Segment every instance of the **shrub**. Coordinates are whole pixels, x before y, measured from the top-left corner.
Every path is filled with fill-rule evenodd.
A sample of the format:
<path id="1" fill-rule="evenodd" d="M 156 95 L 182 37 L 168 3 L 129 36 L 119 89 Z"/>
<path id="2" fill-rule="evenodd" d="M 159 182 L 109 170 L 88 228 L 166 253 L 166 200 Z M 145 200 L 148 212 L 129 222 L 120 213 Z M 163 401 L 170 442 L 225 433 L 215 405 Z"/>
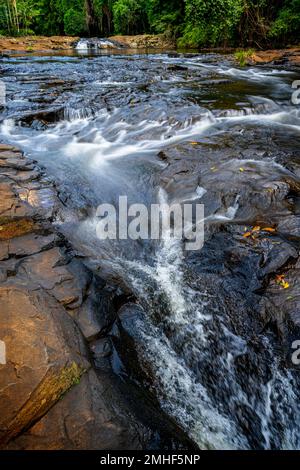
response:
<path id="1" fill-rule="evenodd" d="M 183 36 L 179 42 L 179 46 L 185 46 L 194 47 L 206 45 L 214 46 L 221 45 L 227 45 L 233 37 L 236 27 L 239 22 L 243 9 L 243 0 L 186 0 L 186 14 L 187 24 Z"/>
<path id="2" fill-rule="evenodd" d="M 237 51 L 234 55 L 234 56 L 236 60 L 239 64 L 242 67 L 246 66 L 249 58 L 254 54 L 254 50 L 253 49 L 249 49 L 247 50 L 243 50 Z"/>
<path id="3" fill-rule="evenodd" d="M 284 7 L 279 13 L 278 17 L 273 23 L 269 32 L 269 37 L 276 40 L 286 42 L 290 37 L 294 36 L 294 41 L 300 41 L 300 0 L 293 0 L 286 2 Z"/>
<path id="4" fill-rule="evenodd" d="M 72 8 L 65 13 L 64 18 L 64 30 L 66 34 L 72 36 L 76 36 L 81 35 L 85 28 L 85 18 L 83 12 L 79 11 L 76 11 Z"/>

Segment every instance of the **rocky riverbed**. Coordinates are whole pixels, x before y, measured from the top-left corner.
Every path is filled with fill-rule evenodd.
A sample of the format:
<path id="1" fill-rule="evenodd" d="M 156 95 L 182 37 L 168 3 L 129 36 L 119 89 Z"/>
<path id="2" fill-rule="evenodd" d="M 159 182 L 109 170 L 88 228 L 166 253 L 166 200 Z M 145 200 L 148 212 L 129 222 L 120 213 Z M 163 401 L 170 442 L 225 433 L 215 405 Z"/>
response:
<path id="1" fill-rule="evenodd" d="M 111 344 L 106 332 L 118 317 L 117 293 L 87 269 L 64 237 L 53 228 L 52 222 L 61 205 L 56 189 L 31 159 L 24 158 L 20 150 L 10 145 L 0 144 L 0 322 L 1 340 L 5 345 L 6 353 L 5 364 L 0 365 L 1 416 L 0 421 L 0 447 L 7 449 L 132 449 L 186 447 L 191 446 L 182 434 L 182 442 L 176 427 L 140 397 L 140 405 L 143 410 L 143 418 L 134 410 L 112 370 L 108 359 L 112 352 Z M 151 414 L 149 421 L 151 428 L 144 417 Z"/>
<path id="2" fill-rule="evenodd" d="M 5 382 L 0 386 L 5 400 L 2 443 L 8 448 L 178 448 L 196 445 L 206 449 L 300 449 L 299 366 L 293 362 L 294 344 L 300 337 L 299 302 L 299 131 L 300 127 L 299 108 L 292 102 L 293 82 L 299 78 L 297 65 L 277 64 L 237 67 L 231 55 L 210 53 L 128 54 L 120 49 L 117 54 L 85 52 L 71 55 L 38 55 L 4 58 L 1 64 L 1 76 L 7 87 L 7 102 L 2 112 L 1 139 L 13 147 L 2 147 L 3 210 L 0 234 L 2 246 L 2 283 L 5 294 L 1 314 L 11 329 L 2 337 L 7 344 L 8 364 L 0 367 Z M 130 203 L 203 203 L 205 207 L 205 243 L 202 250 L 188 253 L 180 241 L 126 240 L 99 240 L 96 235 L 96 210 L 100 203 L 114 203 L 125 193 Z M 39 365 L 30 363 L 36 356 L 9 342 L 13 337 L 37 350 Z M 27 384 L 23 363 L 35 377 Z M 55 393 L 47 395 L 49 381 Z M 24 394 L 13 391 L 18 385 Z"/>

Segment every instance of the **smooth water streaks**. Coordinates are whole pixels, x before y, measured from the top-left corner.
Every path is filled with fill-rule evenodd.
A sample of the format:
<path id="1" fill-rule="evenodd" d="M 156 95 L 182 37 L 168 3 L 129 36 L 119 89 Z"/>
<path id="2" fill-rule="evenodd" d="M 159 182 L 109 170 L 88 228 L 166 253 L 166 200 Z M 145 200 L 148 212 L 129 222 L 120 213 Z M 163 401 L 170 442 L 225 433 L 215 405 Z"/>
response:
<path id="1" fill-rule="evenodd" d="M 74 62 L 74 77 L 83 78 L 82 63 L 86 66 L 87 81 L 79 87 L 70 103 L 66 96 L 64 120 L 41 131 L 23 127 L 8 119 L 1 124 L 1 134 L 4 139 L 20 146 L 38 161 L 49 166 L 58 185 L 64 188 L 69 178 L 74 192 L 80 192 L 79 208 L 90 209 L 103 197 L 115 197 L 125 188 L 133 197 L 145 199 L 145 194 L 155 188 L 153 173 L 167 167 L 169 160 L 158 161 L 156 157 L 159 151 L 183 143 L 188 147 L 198 142 L 200 159 L 204 137 L 230 134 L 234 128 L 242 140 L 245 129 L 264 128 L 296 135 L 300 129 L 300 115 L 297 109 L 288 105 L 284 96 L 284 103 L 276 100 L 278 90 L 287 90 L 289 74 L 263 69 L 239 69 L 230 65 L 203 63 L 203 58 L 187 59 L 173 59 L 163 55 L 154 57 L 159 66 L 179 64 L 189 69 L 160 68 L 152 76 L 149 87 L 155 100 L 144 87 L 150 80 L 147 75 L 154 58 L 135 58 L 142 61 L 146 72 L 142 73 L 142 67 L 131 70 L 129 61 L 125 80 L 119 72 L 121 65 L 114 62 L 125 58 L 106 59 L 99 75 L 100 63 L 82 59 L 80 66 Z M 153 377 L 152 388 L 162 406 L 202 448 L 235 449 L 248 449 L 252 447 L 250 432 L 240 426 L 238 414 L 243 406 L 256 423 L 262 447 L 271 449 L 275 441 L 279 447 L 299 447 L 299 411 L 291 377 L 281 375 L 274 364 L 272 375 L 266 383 L 250 376 L 247 391 L 237 374 L 235 362 L 249 354 L 250 346 L 244 338 L 234 331 L 224 302 L 209 292 L 209 286 L 201 274 L 196 276 L 187 266 L 182 242 L 167 236 L 151 246 L 151 257 L 142 243 L 137 250 L 99 244 L 94 236 L 96 219 L 91 213 L 74 228 L 79 219 L 73 199 L 61 223 L 61 231 L 70 230 L 76 243 L 91 256 L 91 261 L 122 283 L 133 293 L 145 310 L 147 318 L 136 325 L 142 338 L 138 352 Z M 210 185 L 199 180 L 183 200 L 175 196 L 173 202 L 199 201 L 210 196 L 224 175 L 230 187 L 230 176 L 234 175 L 240 187 L 246 184 L 251 173 L 269 184 L 279 175 L 291 176 L 290 172 L 270 159 L 262 161 L 229 157 L 226 162 L 218 161 L 217 166 L 221 171 L 215 174 L 203 163 L 202 171 L 212 176 Z M 243 109 L 215 109 L 211 112 L 198 105 L 189 86 L 189 70 L 196 74 L 191 77 L 196 88 L 198 77 L 200 92 L 213 76 L 228 77 L 222 81 L 251 83 L 249 96 L 242 99 Z M 230 203 L 225 203 L 206 216 L 205 222 L 213 224 L 229 224 L 237 221 L 244 191 L 230 191 Z M 170 85 L 176 92 L 176 86 L 187 87 L 183 100 L 175 94 L 165 94 L 163 101 L 155 101 L 160 92 L 159 77 L 164 77 L 167 73 L 171 76 L 161 80 L 163 91 Z M 270 88 L 269 97 L 253 94 L 262 84 Z M 158 203 L 168 202 L 168 195 L 161 187 L 157 194 Z M 201 366 L 205 363 L 211 364 L 209 371 L 215 373 L 214 377 L 206 377 Z M 97 102 L 92 93 L 104 94 L 105 100 Z M 88 52 L 88 43 L 83 41 L 77 47 Z M 226 387 L 228 404 L 219 398 Z M 82 107 L 81 92 L 85 93 L 86 107 Z M 293 426 L 286 425 L 290 416 L 294 416 Z M 213 91 L 224 93 L 215 82 Z M 48 67 L 47 74 L 53 65 L 45 62 L 42 67 Z M 201 83 L 204 68 L 206 83 Z M 285 431 L 276 428 L 275 420 Z M 110 97 L 114 105 L 105 104 Z M 131 84 L 142 84 L 141 90 Z M 134 96 L 128 96 L 132 86 Z M 220 386 L 214 397 L 215 386 Z M 64 73 L 61 67 L 56 73 Z M 138 164 L 142 170 L 136 171 Z"/>

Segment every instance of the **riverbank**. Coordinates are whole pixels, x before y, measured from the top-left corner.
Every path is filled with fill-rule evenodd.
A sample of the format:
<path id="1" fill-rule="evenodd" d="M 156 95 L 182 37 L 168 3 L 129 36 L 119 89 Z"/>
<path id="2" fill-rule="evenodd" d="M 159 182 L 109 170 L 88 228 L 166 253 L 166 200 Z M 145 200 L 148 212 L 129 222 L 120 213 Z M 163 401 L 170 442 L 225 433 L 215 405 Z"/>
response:
<path id="1" fill-rule="evenodd" d="M 38 36 L 29 36 L 16 38 L 6 37 L 0 37 L 0 55 L 18 52 L 31 53 L 36 52 L 63 51 L 72 51 L 76 46 L 80 38 L 79 37 L 57 36 L 50 37 Z M 117 35 L 110 37 L 108 41 L 100 47 L 104 49 L 148 49 L 171 50 L 177 49 L 175 41 L 166 38 L 162 35 L 146 35 L 125 36 Z M 262 64 L 269 64 L 282 65 L 289 64 L 295 66 L 300 65 L 300 46 L 281 49 L 274 49 L 263 51 L 254 51 L 252 55 L 246 55 L 246 64 L 251 65 Z M 234 54 L 238 49 L 231 48 L 223 51 L 229 54 Z M 215 50 L 206 48 L 198 52 L 209 52 Z"/>
<path id="2" fill-rule="evenodd" d="M 75 37 L 59 36 L 46 37 L 42 36 L 27 36 L 25 37 L 20 37 L 16 38 L 12 37 L 0 37 L 0 54 L 12 52 L 35 52 L 39 51 L 41 52 L 61 50 L 69 50 L 73 49 L 74 45 L 79 39 Z"/>
<path id="3" fill-rule="evenodd" d="M 79 37 L 57 36 L 50 37 L 38 36 L 29 36 L 16 38 L 8 37 L 0 37 L 0 54 L 7 54 L 11 52 L 23 52 L 27 53 L 36 52 L 61 51 L 73 50 L 80 38 Z M 117 49 L 117 48 L 140 49 L 175 49 L 175 42 L 166 38 L 162 35 L 138 35 L 136 36 L 115 36 L 108 38 L 113 42 L 108 45 L 103 44 L 103 49 L 108 48 Z"/>
<path id="4" fill-rule="evenodd" d="M 294 47 L 283 49 L 275 50 L 259 51 L 255 51 L 250 58 L 249 63 L 252 64 L 268 64 L 273 63 L 276 65 L 285 65 L 287 64 L 300 66 L 300 46 L 298 47 Z"/>

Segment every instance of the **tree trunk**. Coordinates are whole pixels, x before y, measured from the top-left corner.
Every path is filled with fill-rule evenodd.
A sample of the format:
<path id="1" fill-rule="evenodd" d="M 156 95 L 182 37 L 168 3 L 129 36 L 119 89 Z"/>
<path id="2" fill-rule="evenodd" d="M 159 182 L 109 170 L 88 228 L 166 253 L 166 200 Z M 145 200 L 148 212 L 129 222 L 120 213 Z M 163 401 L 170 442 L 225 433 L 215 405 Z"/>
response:
<path id="1" fill-rule="evenodd" d="M 20 29 L 19 22 L 18 13 L 17 4 L 16 0 L 12 0 L 12 5 L 14 17 L 15 22 L 15 26 L 18 33 L 19 33 Z"/>
<path id="2" fill-rule="evenodd" d="M 104 35 L 108 36 L 111 34 L 112 30 L 112 13 L 108 5 L 103 5 L 102 10 L 103 16 L 102 14 L 103 20 L 102 32 L 104 33 Z M 105 21 L 104 19 L 105 17 Z"/>
<path id="3" fill-rule="evenodd" d="M 98 26 L 97 21 L 95 17 L 95 14 L 93 0 L 85 0 L 86 14 L 86 20 L 89 37 L 98 35 Z"/>

